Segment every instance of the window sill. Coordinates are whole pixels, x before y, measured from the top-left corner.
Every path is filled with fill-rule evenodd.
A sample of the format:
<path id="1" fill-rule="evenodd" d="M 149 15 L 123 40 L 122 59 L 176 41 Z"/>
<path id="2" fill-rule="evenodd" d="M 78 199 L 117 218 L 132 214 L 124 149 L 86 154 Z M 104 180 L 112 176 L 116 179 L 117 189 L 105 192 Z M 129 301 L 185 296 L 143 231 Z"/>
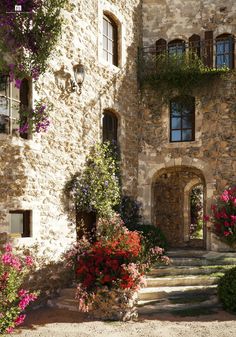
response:
<path id="1" fill-rule="evenodd" d="M 201 147 L 202 145 L 202 141 L 200 140 L 196 140 L 194 141 L 177 142 L 168 142 L 168 143 L 164 145 L 164 147 L 169 148 L 180 148 L 197 147 Z"/>
<path id="2" fill-rule="evenodd" d="M 2 133 L 1 135 L 0 133 L 0 141 L 8 141 L 11 145 L 21 147 L 26 147 L 32 149 L 30 150 L 40 151 L 41 147 L 42 146 L 38 143 L 35 143 L 33 139 L 24 139 L 18 136 L 11 135 Z"/>
<path id="3" fill-rule="evenodd" d="M 105 69 L 110 71 L 114 73 L 118 73 L 121 69 L 121 67 L 120 66 L 116 66 L 112 64 L 111 64 L 106 61 L 102 59 L 99 62 L 99 66 L 103 67 Z"/>

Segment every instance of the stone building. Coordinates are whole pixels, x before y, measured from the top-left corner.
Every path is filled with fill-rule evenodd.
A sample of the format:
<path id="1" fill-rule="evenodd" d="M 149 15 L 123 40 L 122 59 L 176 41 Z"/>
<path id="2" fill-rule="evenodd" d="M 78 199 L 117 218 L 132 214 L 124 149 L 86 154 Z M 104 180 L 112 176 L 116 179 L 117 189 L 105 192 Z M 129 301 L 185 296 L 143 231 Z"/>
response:
<path id="1" fill-rule="evenodd" d="M 65 210 L 64 187 L 69 178 L 82 167 L 87 153 L 96 140 L 117 138 L 121 150 L 124 193 L 133 196 L 142 202 L 144 219 L 161 227 L 172 246 L 187 246 L 195 243 L 190 238 L 190 220 L 189 197 L 194 186 L 203 186 L 203 212 L 209 212 L 212 197 L 222 191 L 225 186 L 236 183 L 236 100 L 236 78 L 232 70 L 224 79 L 191 92 L 191 107 L 183 107 L 190 116 L 186 127 L 182 126 L 184 118 L 180 113 L 179 120 L 174 117 L 174 111 L 179 105 L 178 97 L 170 97 L 171 104 L 164 103 L 158 89 L 148 85 L 140 86 L 138 75 L 138 58 L 145 48 L 155 49 L 159 41 L 169 53 L 184 53 L 193 38 L 202 57 L 202 46 L 205 40 L 209 41 L 207 65 L 220 68 L 225 65 L 233 69 L 235 60 L 234 39 L 236 32 L 236 5 L 234 0 L 226 0 L 223 6 L 220 1 L 200 0 L 98 0 L 71 0 L 63 13 L 65 19 L 61 38 L 55 51 L 50 60 L 48 72 L 40 77 L 36 85 L 25 80 L 25 90 L 20 92 L 12 87 L 10 91 L 1 87 L 1 97 L 7 97 L 8 102 L 14 101 L 30 105 L 37 99 L 48 98 L 52 103 L 51 126 L 48 132 L 23 138 L 17 135 L 15 121 L 19 116 L 16 109 L 7 109 L 2 102 L 0 128 L 0 172 L 1 176 L 0 197 L 0 220 L 1 232 L 6 232 L 13 236 L 16 243 L 30 247 L 37 247 L 37 254 L 47 262 L 59 260 L 60 255 L 75 241 L 75 225 L 71 223 Z M 201 242 L 202 247 L 212 250 L 224 248 L 204 226 Z M 82 85 L 76 87 L 74 76 L 76 70 L 85 75 Z M 172 125 L 180 122 L 181 126 Z"/>

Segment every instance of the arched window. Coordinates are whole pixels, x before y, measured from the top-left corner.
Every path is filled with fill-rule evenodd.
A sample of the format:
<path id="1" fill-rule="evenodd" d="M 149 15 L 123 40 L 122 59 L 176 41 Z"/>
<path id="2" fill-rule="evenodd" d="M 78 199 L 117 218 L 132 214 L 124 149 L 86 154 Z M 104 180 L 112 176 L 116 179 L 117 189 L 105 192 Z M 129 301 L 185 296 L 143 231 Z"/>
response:
<path id="1" fill-rule="evenodd" d="M 103 129 L 103 142 L 108 141 L 117 143 L 118 136 L 117 138 L 118 124 L 118 120 L 114 113 L 110 111 L 106 110 L 103 115 L 103 119 L 102 123 Z"/>
<path id="2" fill-rule="evenodd" d="M 103 20 L 103 58 L 110 64 L 114 64 L 112 65 L 118 66 L 118 29 L 117 25 L 113 19 L 108 15 L 104 13 Z"/>
<path id="3" fill-rule="evenodd" d="M 230 34 L 222 34 L 216 38 L 216 68 L 218 68 L 227 67 L 231 69 L 234 68 L 234 37 Z"/>
<path id="4" fill-rule="evenodd" d="M 200 37 L 199 35 L 193 34 L 189 39 L 189 52 L 194 55 L 198 56 L 200 59 L 200 46 L 201 40 L 200 42 Z"/>
<path id="5" fill-rule="evenodd" d="M 157 55 L 164 54 L 166 52 L 167 48 L 167 44 L 166 40 L 162 39 L 160 39 L 156 41 L 156 53 Z"/>
<path id="6" fill-rule="evenodd" d="M 186 97 L 178 97 L 170 101 L 170 142 L 178 142 L 193 141 L 195 138 L 195 101 L 194 97 L 184 96 Z"/>
<path id="7" fill-rule="evenodd" d="M 168 43 L 168 51 L 169 55 L 182 55 L 185 51 L 185 41 L 180 39 L 176 39 L 171 41 Z"/>

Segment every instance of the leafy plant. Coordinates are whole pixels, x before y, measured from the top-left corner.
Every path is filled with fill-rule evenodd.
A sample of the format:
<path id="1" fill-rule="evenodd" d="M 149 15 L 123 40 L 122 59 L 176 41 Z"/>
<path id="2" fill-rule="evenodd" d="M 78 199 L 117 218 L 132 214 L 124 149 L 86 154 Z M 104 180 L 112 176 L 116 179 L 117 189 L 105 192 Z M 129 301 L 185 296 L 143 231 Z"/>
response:
<path id="1" fill-rule="evenodd" d="M 219 281 L 218 288 L 218 293 L 220 301 L 223 303 L 224 308 L 235 313 L 236 313 L 236 267 L 225 272 L 224 276 L 221 277 Z"/>
<path id="2" fill-rule="evenodd" d="M 143 244 L 148 252 L 150 248 L 157 246 L 161 247 L 165 249 L 167 248 L 167 242 L 165 237 L 161 229 L 151 224 L 142 222 L 142 218 L 140 214 L 141 203 L 137 202 L 135 199 L 130 196 L 123 196 L 119 207 L 120 215 L 126 227 L 130 230 L 134 230 L 140 232 L 142 235 Z"/>
<path id="3" fill-rule="evenodd" d="M 23 281 L 33 263 L 33 259 L 29 256 L 25 256 L 25 258 L 20 258 L 13 253 L 11 245 L 7 244 L 5 247 L 5 251 L 0 255 L 0 334 L 11 333 L 14 329 L 14 328 L 23 323 L 26 316 L 24 313 L 25 308 L 31 303 L 29 302 L 35 301 L 37 297 L 37 293 L 31 293 L 27 290 L 23 289 L 22 288 Z"/>
<path id="4" fill-rule="evenodd" d="M 179 95 L 188 97 L 192 90 L 207 84 L 209 85 L 209 80 L 212 80 L 218 76 L 225 74 L 229 69 L 226 67 L 218 69 L 206 67 L 201 60 L 195 53 L 189 52 L 185 52 L 181 54 L 173 54 L 163 53 L 159 54 L 147 53 L 143 54 L 140 58 L 140 78 L 142 84 L 150 84 L 160 92 L 164 99 L 168 101 L 170 97 L 177 93 Z"/>
<path id="5" fill-rule="evenodd" d="M 1 28 L 0 35 L 0 71 L 7 74 L 10 66 L 15 78 L 31 77 L 37 81 L 40 74 L 45 72 L 47 65 L 47 61 L 56 44 L 61 31 L 62 23 L 62 19 L 60 15 L 61 10 L 67 2 L 67 0 L 23 0 L 19 3 L 23 6 L 23 12 L 14 12 L 15 1 L 7 0 L 2 0 L 1 4 L 0 23 Z"/>
<path id="6" fill-rule="evenodd" d="M 213 230 L 218 237 L 230 245 L 234 245 L 236 241 L 236 186 L 226 189 L 211 207 L 212 211 L 212 215 L 206 217 L 206 220 L 210 220 L 213 225 Z"/>
<path id="7" fill-rule="evenodd" d="M 113 207 L 119 203 L 120 199 L 120 192 L 119 179 L 117 176 L 117 164 L 115 160 L 109 143 L 105 143 L 101 144 L 96 144 L 87 157 L 86 164 L 83 171 L 77 173 L 67 185 L 67 191 L 69 191 L 75 203 L 78 212 L 95 212 L 100 216 L 108 216 L 113 213 Z"/>
<path id="8" fill-rule="evenodd" d="M 20 112 L 21 118 L 19 122 L 18 122 L 20 126 L 19 129 L 20 134 L 31 133 L 38 133 L 42 131 L 46 132 L 50 124 L 49 113 L 49 112 L 51 108 L 51 104 L 50 103 L 47 107 L 42 101 L 39 101 L 35 103 L 35 108 L 30 110 L 28 109 L 22 108 Z"/>

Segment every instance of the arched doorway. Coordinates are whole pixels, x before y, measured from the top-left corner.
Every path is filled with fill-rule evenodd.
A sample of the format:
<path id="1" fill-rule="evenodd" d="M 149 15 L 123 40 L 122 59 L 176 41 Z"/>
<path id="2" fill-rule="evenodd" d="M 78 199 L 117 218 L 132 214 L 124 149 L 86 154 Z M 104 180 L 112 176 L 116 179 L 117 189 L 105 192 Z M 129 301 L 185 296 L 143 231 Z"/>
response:
<path id="1" fill-rule="evenodd" d="M 206 243 L 206 235 L 203 220 L 203 216 L 205 212 L 205 180 L 200 170 L 191 167 L 177 166 L 163 169 L 158 172 L 152 185 L 152 221 L 156 226 L 160 227 L 166 236 L 168 242 L 171 247 L 195 247 L 204 248 Z"/>

